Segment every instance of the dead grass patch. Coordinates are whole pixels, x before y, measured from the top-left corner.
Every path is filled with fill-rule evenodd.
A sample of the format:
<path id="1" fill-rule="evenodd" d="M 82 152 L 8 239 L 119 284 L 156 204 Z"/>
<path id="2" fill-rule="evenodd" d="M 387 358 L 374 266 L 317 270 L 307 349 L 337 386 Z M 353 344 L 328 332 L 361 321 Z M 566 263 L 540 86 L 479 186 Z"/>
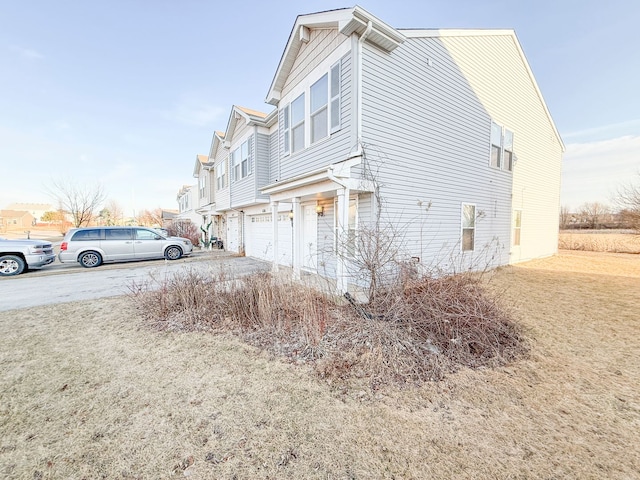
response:
<path id="1" fill-rule="evenodd" d="M 526 347 L 508 309 L 498 296 L 487 291 L 481 276 L 466 274 L 444 277 L 410 277 L 378 293 L 375 300 L 365 305 L 350 305 L 342 299 L 334 299 L 309 286 L 267 273 L 261 273 L 235 278 L 225 274 L 209 275 L 191 271 L 164 280 L 132 286 L 132 300 L 142 315 L 158 328 L 185 331 L 205 330 L 235 334 L 252 344 L 294 362 L 312 362 L 318 374 L 334 382 L 366 377 L 374 389 L 387 384 L 413 384 L 440 379 L 462 367 L 502 366 L 525 353 Z"/>
<path id="2" fill-rule="evenodd" d="M 125 298 L 0 312 L 0 477 L 9 479 L 58 478 L 252 478 L 324 479 L 329 478 L 535 478 L 634 479 L 640 470 L 640 384 L 640 322 L 640 276 L 635 255 L 564 255 L 499 270 L 491 282 L 515 304 L 532 344 L 529 357 L 495 369 L 463 369 L 438 381 L 411 389 L 351 390 L 337 389 L 309 374 L 309 367 L 283 363 L 232 336 L 150 331 Z"/>
<path id="3" fill-rule="evenodd" d="M 636 233 L 606 233 L 601 231 L 595 232 L 583 232 L 572 230 L 560 231 L 559 238 L 559 249 L 572 250 L 616 253 L 621 253 L 640 254 L 640 235 Z"/>

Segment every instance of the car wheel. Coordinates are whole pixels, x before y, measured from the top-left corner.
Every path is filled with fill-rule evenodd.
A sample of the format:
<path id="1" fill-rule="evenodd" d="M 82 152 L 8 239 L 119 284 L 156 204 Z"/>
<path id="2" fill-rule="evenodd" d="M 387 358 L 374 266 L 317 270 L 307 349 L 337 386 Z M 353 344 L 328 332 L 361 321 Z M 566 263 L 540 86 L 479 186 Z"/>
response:
<path id="1" fill-rule="evenodd" d="M 11 276 L 21 274 L 25 269 L 25 262 L 21 257 L 13 255 L 7 255 L 0 257 L 0 276 Z"/>
<path id="2" fill-rule="evenodd" d="M 175 246 L 171 246 L 165 250 L 165 258 L 169 260 L 176 260 L 180 258 L 181 258 L 183 252 L 182 251 L 179 247 Z"/>
<path id="3" fill-rule="evenodd" d="M 102 258 L 100 254 L 93 251 L 89 251 L 84 253 L 80 256 L 78 261 L 83 267 L 87 268 L 91 268 L 96 267 L 102 264 Z"/>

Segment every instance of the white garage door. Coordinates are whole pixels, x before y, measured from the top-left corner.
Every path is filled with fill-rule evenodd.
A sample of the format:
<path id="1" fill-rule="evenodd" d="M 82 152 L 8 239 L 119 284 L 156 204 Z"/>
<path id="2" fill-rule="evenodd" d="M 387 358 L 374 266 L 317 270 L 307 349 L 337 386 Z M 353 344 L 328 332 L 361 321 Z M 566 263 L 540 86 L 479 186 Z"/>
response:
<path id="1" fill-rule="evenodd" d="M 272 260 L 273 256 L 272 237 L 272 231 L 271 214 L 262 214 L 249 216 L 246 223 L 247 227 L 245 239 L 246 255 L 267 260 Z"/>
<path id="2" fill-rule="evenodd" d="M 247 217 L 247 228 L 245 237 L 246 255 L 270 261 L 273 261 L 274 256 L 273 247 L 273 229 L 271 221 L 271 214 L 261 214 Z M 292 265 L 292 226 L 287 212 L 282 212 L 278 214 L 278 222 L 279 234 L 278 241 L 278 251 L 276 258 L 279 264 L 290 266 Z"/>

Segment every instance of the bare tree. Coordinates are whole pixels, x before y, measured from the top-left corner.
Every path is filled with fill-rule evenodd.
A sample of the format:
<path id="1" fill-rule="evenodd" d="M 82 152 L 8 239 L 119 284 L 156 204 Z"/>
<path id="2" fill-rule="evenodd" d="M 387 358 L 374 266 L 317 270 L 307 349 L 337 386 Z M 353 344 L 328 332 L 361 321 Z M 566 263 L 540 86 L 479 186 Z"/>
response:
<path id="1" fill-rule="evenodd" d="M 105 225 L 123 225 L 124 215 L 122 206 L 115 200 L 111 199 L 106 203 L 104 207 L 100 212 L 100 216 L 103 220 Z"/>
<path id="2" fill-rule="evenodd" d="M 561 206 L 560 210 L 559 219 L 559 223 L 560 229 L 564 229 L 568 228 L 569 225 L 571 220 L 571 215 L 570 210 L 568 206 Z"/>
<path id="3" fill-rule="evenodd" d="M 142 210 L 139 214 L 137 218 L 139 224 L 143 226 L 162 226 L 162 208 L 157 208 L 152 210 Z"/>
<path id="4" fill-rule="evenodd" d="M 96 184 L 92 186 L 82 185 L 72 180 L 59 179 L 52 182 L 51 186 L 46 189 L 59 206 L 59 209 L 65 212 L 71 216 L 74 228 L 88 225 L 94 217 L 96 211 L 104 201 L 106 196 L 102 184 Z"/>
<path id="5" fill-rule="evenodd" d="M 590 228 L 595 229 L 599 228 L 604 216 L 610 212 L 610 208 L 605 204 L 598 202 L 589 202 L 584 204 L 580 208 L 580 214 L 581 216 L 589 227 Z"/>
<path id="6" fill-rule="evenodd" d="M 625 224 L 638 231 L 640 231 L 640 174 L 639 172 L 637 181 L 628 183 L 619 187 L 615 199 L 615 203 L 621 210 L 621 215 Z"/>

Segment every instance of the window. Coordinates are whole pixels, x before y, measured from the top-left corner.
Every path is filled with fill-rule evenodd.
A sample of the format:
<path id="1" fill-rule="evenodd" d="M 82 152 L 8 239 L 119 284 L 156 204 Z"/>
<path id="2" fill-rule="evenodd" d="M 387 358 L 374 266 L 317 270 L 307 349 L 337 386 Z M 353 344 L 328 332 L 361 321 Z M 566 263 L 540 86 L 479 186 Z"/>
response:
<path id="1" fill-rule="evenodd" d="M 82 229 L 84 230 L 79 230 L 72 236 L 72 241 L 78 241 L 101 240 L 101 229 Z"/>
<path id="2" fill-rule="evenodd" d="M 152 230 L 142 229 L 135 229 L 135 238 L 139 240 L 156 240 L 159 236 L 158 232 L 150 231 Z"/>
<path id="3" fill-rule="evenodd" d="M 341 122 L 340 121 L 340 108 L 341 104 L 340 102 L 341 86 L 340 77 L 341 69 L 340 62 L 339 62 L 331 68 L 330 97 L 330 113 L 331 117 L 330 122 L 330 132 L 332 133 L 340 129 Z"/>
<path id="4" fill-rule="evenodd" d="M 117 228 L 115 229 L 105 229 L 105 240 L 131 240 L 131 229 L 127 228 Z"/>
<path id="5" fill-rule="evenodd" d="M 474 251 L 475 231 L 476 207 L 472 204 L 462 204 L 462 251 Z"/>
<path id="6" fill-rule="evenodd" d="M 199 192 L 200 198 L 204 198 L 206 194 L 206 178 L 205 174 L 201 174 L 200 178 L 199 179 Z"/>
<path id="7" fill-rule="evenodd" d="M 502 150 L 501 146 L 502 140 L 502 128 L 497 124 L 492 122 L 491 129 L 491 166 L 497 168 L 501 168 L 502 155 Z"/>
<path id="8" fill-rule="evenodd" d="M 246 177 L 251 173 L 249 153 L 249 140 L 243 142 L 240 149 L 241 151 L 241 170 L 242 178 Z"/>
<path id="9" fill-rule="evenodd" d="M 216 166 L 216 173 L 217 189 L 220 190 L 224 189 L 226 186 L 226 158 Z"/>
<path id="10" fill-rule="evenodd" d="M 311 132 L 311 143 L 314 143 L 328 135 L 328 74 L 324 74 L 316 83 L 311 86 L 310 93 L 310 110 Z"/>
<path id="11" fill-rule="evenodd" d="M 504 134 L 504 146 L 503 144 L 504 152 L 504 163 L 503 167 L 505 170 L 512 171 L 513 167 L 513 132 L 505 129 Z"/>
<path id="12" fill-rule="evenodd" d="M 516 246 L 520 246 L 521 238 L 521 228 L 522 210 L 514 210 L 514 222 L 513 245 Z"/>
<path id="13" fill-rule="evenodd" d="M 326 73 L 319 78 L 308 90 L 308 105 L 306 101 L 306 91 L 300 95 L 292 102 L 282 108 L 283 154 L 287 155 L 301 150 L 306 147 L 306 138 L 308 134 L 311 144 L 318 142 L 341 128 L 341 65 L 339 61 Z M 308 131 L 306 124 L 308 119 Z"/>
<path id="14" fill-rule="evenodd" d="M 514 160 L 513 147 L 514 133 L 493 122 L 491 123 L 491 158 L 490 162 L 491 166 L 497 168 L 509 171 L 513 171 L 513 162 Z"/>
<path id="15" fill-rule="evenodd" d="M 297 152 L 305 147 L 305 131 L 304 133 L 305 125 L 305 95 L 303 93 L 291 103 L 291 153 Z"/>
<path id="16" fill-rule="evenodd" d="M 231 160 L 230 159 L 231 168 L 231 180 L 235 182 L 240 179 L 240 149 L 236 149 L 230 154 Z"/>

